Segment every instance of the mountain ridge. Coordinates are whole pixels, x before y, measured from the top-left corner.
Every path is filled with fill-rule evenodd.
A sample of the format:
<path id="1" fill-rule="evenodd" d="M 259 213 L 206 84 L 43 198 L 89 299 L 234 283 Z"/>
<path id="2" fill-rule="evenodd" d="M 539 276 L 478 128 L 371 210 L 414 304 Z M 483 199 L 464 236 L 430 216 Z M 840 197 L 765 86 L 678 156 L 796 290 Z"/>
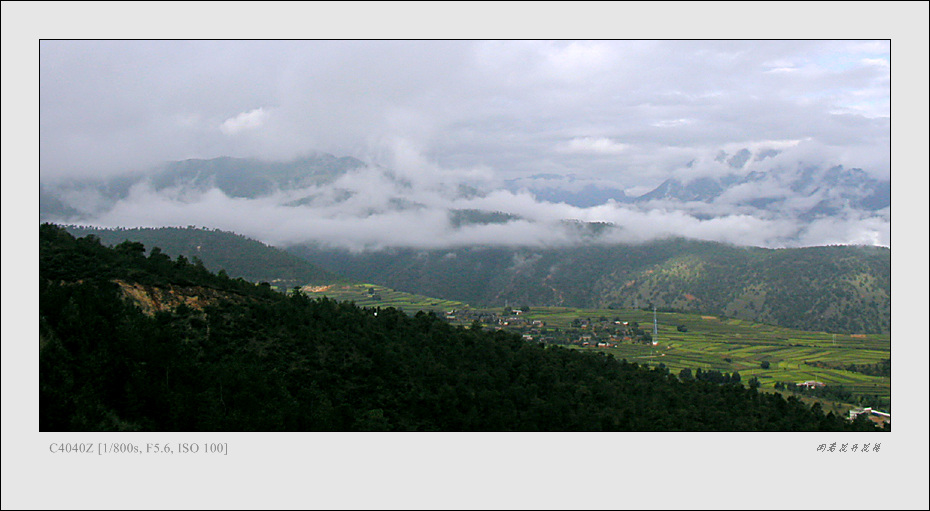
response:
<path id="1" fill-rule="evenodd" d="M 241 158 L 225 156 L 206 159 L 195 158 L 165 163 L 146 171 L 98 179 L 88 178 L 64 182 L 42 183 L 40 177 L 40 221 L 54 221 L 60 223 L 67 219 L 80 220 L 101 212 L 130 196 L 131 190 L 134 186 L 146 185 L 157 191 L 179 188 L 202 191 L 215 187 L 230 197 L 254 199 L 268 195 L 276 191 L 325 184 L 354 169 L 364 167 L 366 163 L 351 157 L 339 157 L 326 153 L 314 153 L 287 161 L 268 161 L 255 158 Z"/>
<path id="2" fill-rule="evenodd" d="M 628 195 L 625 190 L 595 179 L 582 182 L 572 178 L 562 179 L 547 174 L 534 185 L 532 177 L 527 180 L 508 180 L 507 185 L 512 191 L 527 190 L 541 201 L 567 204 L 578 207 L 592 207 L 612 201 L 617 203 L 643 205 L 653 201 L 724 203 L 736 206 L 747 206 L 764 211 L 774 212 L 784 207 L 787 200 L 801 198 L 820 198 L 815 205 L 800 212 L 811 216 L 836 214 L 843 206 L 874 212 L 890 206 L 890 181 L 872 178 L 860 168 L 846 169 L 842 164 L 829 167 L 807 165 L 794 169 L 777 167 L 767 171 L 753 170 L 745 172 L 738 168 L 716 176 L 699 176 L 691 178 L 669 177 L 650 191 L 637 195 Z M 579 185 L 574 183 L 583 183 L 580 189 L 574 191 Z"/>
<path id="3" fill-rule="evenodd" d="M 637 244 L 591 242 L 572 246 L 548 247 L 474 246 L 442 249 L 394 248 L 358 252 L 321 245 L 295 245 L 282 250 L 231 232 L 193 228 L 123 229 L 110 230 L 69 226 L 67 231 L 78 236 L 93 234 L 110 246 L 129 240 L 160 248 L 168 255 L 202 259 L 207 268 L 254 282 L 266 281 L 279 288 L 352 281 L 370 282 L 413 293 L 486 306 L 513 305 L 618 308 L 656 307 L 663 309 L 734 317 L 795 328 L 843 333 L 890 333 L 890 248 L 866 246 L 830 246 L 795 249 L 766 249 L 676 238 Z M 479 220 L 508 221 L 506 214 L 488 218 L 472 211 L 463 211 L 461 221 Z M 595 237 L 599 226 L 583 224 L 572 227 Z"/>
<path id="4" fill-rule="evenodd" d="M 768 249 L 743 247 L 678 238 L 641 244 L 595 244 L 556 248 L 473 247 L 441 249 L 396 248 L 378 251 L 359 252 L 308 245 L 291 247 L 287 250 L 322 267 L 352 279 L 380 284 L 399 290 L 485 306 L 518 305 L 624 308 L 656 307 L 671 310 L 729 316 L 801 329 L 853 333 L 886 333 L 890 331 L 890 248 L 861 246 L 810 247 L 799 249 Z"/>

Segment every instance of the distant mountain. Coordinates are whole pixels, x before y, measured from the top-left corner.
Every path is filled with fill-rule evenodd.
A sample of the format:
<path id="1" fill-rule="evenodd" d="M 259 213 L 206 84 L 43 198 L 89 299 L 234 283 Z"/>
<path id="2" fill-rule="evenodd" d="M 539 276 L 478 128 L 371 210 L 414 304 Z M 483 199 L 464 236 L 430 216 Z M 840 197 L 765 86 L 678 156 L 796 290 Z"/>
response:
<path id="1" fill-rule="evenodd" d="M 281 289 L 289 289 L 296 286 L 327 284 L 342 280 L 336 275 L 311 264 L 305 260 L 282 250 L 231 232 L 191 227 L 112 229 L 64 226 L 71 235 L 79 238 L 94 234 L 104 245 L 114 246 L 125 241 L 139 242 L 149 249 L 157 247 L 165 254 L 172 257 L 184 256 L 189 260 L 200 259 L 208 270 L 215 272 L 224 271 L 232 278 L 241 278 L 253 282 L 267 282 Z"/>
<path id="2" fill-rule="evenodd" d="M 525 190 L 533 194 L 540 201 L 569 204 L 578 207 L 591 207 L 611 201 L 648 207 L 651 201 L 662 201 L 674 203 L 703 203 L 711 205 L 739 207 L 762 212 L 809 219 L 824 216 L 837 215 L 847 208 L 871 212 L 890 207 L 890 181 L 875 179 L 859 168 L 846 168 L 842 165 L 778 164 L 764 161 L 779 156 L 780 150 L 764 149 L 754 152 L 744 148 L 731 155 L 723 151 L 718 153 L 712 162 L 705 162 L 703 174 L 696 172 L 693 178 L 668 178 L 651 191 L 637 196 L 628 195 L 625 190 L 606 180 L 549 174 L 539 174 L 523 178 L 507 180 L 505 187 L 514 192 Z M 691 170 L 696 162 L 692 161 L 686 167 Z M 679 172 L 685 176 L 691 172 Z"/>
<path id="3" fill-rule="evenodd" d="M 687 184 L 687 185 L 676 179 L 669 179 L 665 181 L 653 190 L 645 194 L 634 199 L 637 202 L 642 202 L 656 200 L 672 200 L 685 202 L 698 201 L 706 202 L 711 201 L 720 195 L 726 189 L 720 181 L 715 179 L 705 177 L 696 179 Z"/>
<path id="4" fill-rule="evenodd" d="M 287 162 L 271 162 L 249 158 L 248 159 L 224 157 L 205 160 L 193 159 L 169 163 L 150 178 L 156 190 L 182 185 L 194 186 L 201 189 L 215 187 L 231 197 L 254 198 L 270 194 L 277 190 L 285 190 L 326 183 L 350 170 L 366 166 L 364 162 L 350 157 L 338 157 L 321 153 Z"/>
<path id="5" fill-rule="evenodd" d="M 661 309 L 735 317 L 800 329 L 852 333 L 886 333 L 890 331 L 890 249 L 879 247 L 839 246 L 790 249 L 760 249 L 681 239 L 672 239 L 641 244 L 619 245 L 592 244 L 560 248 L 531 248 L 479 247 L 427 250 L 409 248 L 357 253 L 311 245 L 287 249 L 315 264 L 355 280 L 376 283 L 403 291 L 487 306 L 522 305 L 621 308 L 657 307 Z"/>
<path id="6" fill-rule="evenodd" d="M 217 188 L 229 197 L 244 198 L 255 198 L 266 196 L 279 190 L 288 190 L 329 183 L 349 171 L 366 166 L 365 162 L 349 157 L 337 157 L 323 152 L 285 162 L 273 162 L 249 158 L 222 157 L 210 159 L 191 159 L 167 163 L 150 171 L 102 179 L 89 179 L 40 185 L 40 221 L 77 221 L 83 217 L 107 209 L 128 196 L 132 187 L 144 183 L 157 192 L 175 187 L 200 191 Z"/>
<path id="7" fill-rule="evenodd" d="M 44 186 L 40 183 L 39 199 L 40 209 L 40 220 L 44 221 L 49 218 L 68 218 L 77 217 L 81 215 L 80 211 L 70 206 L 63 201 L 61 197 L 52 193 Z"/>
<path id="8" fill-rule="evenodd" d="M 550 174 L 538 174 L 527 178 L 506 180 L 505 185 L 506 189 L 515 192 L 525 189 L 531 192 L 538 200 L 553 203 L 563 203 L 584 208 L 600 205 L 612 201 L 623 203 L 632 201 L 635 197 L 630 197 L 622 190 L 605 183 L 587 180 L 583 181 L 574 178 Z"/>
<path id="9" fill-rule="evenodd" d="M 666 180 L 655 189 L 635 199 L 639 203 L 657 200 L 688 202 L 694 201 L 752 206 L 761 209 L 783 209 L 787 200 L 820 199 L 803 203 L 813 205 L 800 212 L 812 216 L 836 214 L 845 207 L 869 211 L 876 211 L 890 206 L 890 182 L 877 180 L 868 176 L 861 168 L 846 169 L 839 165 L 827 168 L 807 166 L 791 171 L 751 172 L 747 174 L 728 174 L 720 178 L 702 177 L 686 183 L 674 178 Z"/>

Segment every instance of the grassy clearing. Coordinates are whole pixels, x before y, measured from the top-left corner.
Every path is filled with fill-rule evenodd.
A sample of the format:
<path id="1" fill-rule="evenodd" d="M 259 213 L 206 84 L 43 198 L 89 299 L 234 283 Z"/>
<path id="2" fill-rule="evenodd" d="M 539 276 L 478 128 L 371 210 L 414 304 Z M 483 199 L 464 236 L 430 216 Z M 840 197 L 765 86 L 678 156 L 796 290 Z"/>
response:
<path id="1" fill-rule="evenodd" d="M 361 307 L 392 307 L 402 310 L 407 313 L 414 313 L 421 310 L 439 313 L 451 310 L 459 310 L 467 308 L 466 304 L 457 301 L 445 300 L 397 291 L 386 287 L 373 284 L 335 284 L 337 285 L 315 287 L 307 286 L 302 289 L 308 296 L 315 297 L 325 296 L 340 301 L 350 301 Z"/>

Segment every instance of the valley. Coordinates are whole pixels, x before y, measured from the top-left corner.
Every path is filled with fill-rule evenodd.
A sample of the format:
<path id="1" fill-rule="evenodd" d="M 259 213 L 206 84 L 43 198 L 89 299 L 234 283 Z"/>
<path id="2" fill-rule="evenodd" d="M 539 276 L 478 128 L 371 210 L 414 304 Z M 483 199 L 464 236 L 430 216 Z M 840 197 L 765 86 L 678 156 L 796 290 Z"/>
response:
<path id="1" fill-rule="evenodd" d="M 653 315 L 652 310 L 554 307 L 528 307 L 525 312 L 508 308 L 473 307 L 462 302 L 432 298 L 398 291 L 380 285 L 365 283 L 301 288 L 308 296 L 350 301 L 363 308 L 395 307 L 412 315 L 421 310 L 431 312 L 456 326 L 471 327 L 476 320 L 483 329 L 502 330 L 520 334 L 528 341 L 562 345 L 585 351 L 598 351 L 633 362 L 665 367 L 676 375 L 685 369 L 739 374 L 744 383 L 756 377 L 762 390 L 798 395 L 810 400 L 824 402 L 824 408 L 844 413 L 858 403 L 883 409 L 890 409 L 891 391 L 890 376 L 875 376 L 845 369 L 850 366 L 875 366 L 891 358 L 891 342 L 889 334 L 837 334 L 793 329 L 727 317 L 673 312 L 656 312 L 658 335 L 656 345 L 635 335 L 632 325 L 648 333 L 652 333 Z M 816 381 L 826 384 L 823 389 L 799 389 L 797 383 Z"/>

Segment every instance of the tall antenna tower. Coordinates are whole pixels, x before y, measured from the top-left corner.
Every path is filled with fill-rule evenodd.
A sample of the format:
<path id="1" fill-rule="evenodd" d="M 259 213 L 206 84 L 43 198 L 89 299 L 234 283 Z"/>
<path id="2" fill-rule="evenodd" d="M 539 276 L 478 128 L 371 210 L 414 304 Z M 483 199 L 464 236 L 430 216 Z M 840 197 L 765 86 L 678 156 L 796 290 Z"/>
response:
<path id="1" fill-rule="evenodd" d="M 657 325 L 656 308 L 654 305 L 654 326 L 652 339 L 652 343 L 653 345 L 657 345 L 658 343 L 657 338 L 658 334 Z"/>

